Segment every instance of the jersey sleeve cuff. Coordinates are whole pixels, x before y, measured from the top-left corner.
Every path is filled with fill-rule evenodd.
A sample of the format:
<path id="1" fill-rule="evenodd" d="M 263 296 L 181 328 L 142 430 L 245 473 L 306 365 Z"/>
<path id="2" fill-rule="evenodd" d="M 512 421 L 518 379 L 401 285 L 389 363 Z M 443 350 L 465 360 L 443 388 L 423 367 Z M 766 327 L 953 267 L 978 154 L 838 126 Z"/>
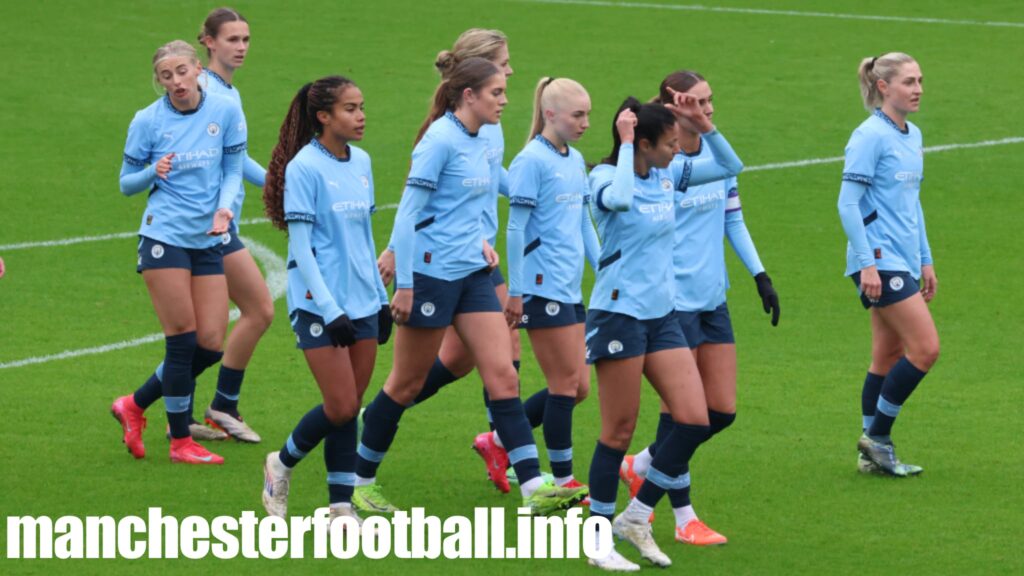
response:
<path id="1" fill-rule="evenodd" d="M 284 216 L 284 222 L 306 222 L 314 225 L 316 221 L 315 215 L 310 213 L 296 212 L 286 212 Z"/>

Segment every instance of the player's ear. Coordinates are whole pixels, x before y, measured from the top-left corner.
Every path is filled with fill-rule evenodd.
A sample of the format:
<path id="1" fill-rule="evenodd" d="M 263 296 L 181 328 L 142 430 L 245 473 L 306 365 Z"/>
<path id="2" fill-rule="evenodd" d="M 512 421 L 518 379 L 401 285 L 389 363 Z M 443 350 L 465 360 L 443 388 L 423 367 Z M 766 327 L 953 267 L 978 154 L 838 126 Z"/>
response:
<path id="1" fill-rule="evenodd" d="M 321 126 L 325 125 L 330 119 L 330 113 L 325 110 L 317 110 L 316 113 L 316 118 L 318 122 Z"/>

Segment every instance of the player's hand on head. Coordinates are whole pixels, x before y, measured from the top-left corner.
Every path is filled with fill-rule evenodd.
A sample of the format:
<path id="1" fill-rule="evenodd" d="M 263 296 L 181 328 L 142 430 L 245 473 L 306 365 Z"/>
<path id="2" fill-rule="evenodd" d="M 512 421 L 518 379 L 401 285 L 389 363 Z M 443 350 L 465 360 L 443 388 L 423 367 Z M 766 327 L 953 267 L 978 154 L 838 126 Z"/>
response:
<path id="1" fill-rule="evenodd" d="M 633 111 L 627 108 L 621 111 L 617 117 L 615 125 L 620 137 L 620 141 L 624 144 L 634 142 L 635 127 L 637 124 L 637 116 Z"/>
<path id="2" fill-rule="evenodd" d="M 672 96 L 673 101 L 665 106 L 676 116 L 678 121 L 686 128 L 692 131 L 703 132 L 707 132 L 713 129 L 711 122 L 704 113 L 696 96 L 691 94 L 677 91 L 671 88 L 667 88 Z"/>

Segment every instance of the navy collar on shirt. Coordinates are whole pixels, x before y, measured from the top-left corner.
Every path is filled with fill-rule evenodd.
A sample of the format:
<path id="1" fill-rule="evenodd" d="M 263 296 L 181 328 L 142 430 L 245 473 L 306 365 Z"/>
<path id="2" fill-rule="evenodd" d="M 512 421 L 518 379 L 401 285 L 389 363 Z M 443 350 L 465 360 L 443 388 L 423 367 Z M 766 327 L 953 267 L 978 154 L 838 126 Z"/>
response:
<path id="1" fill-rule="evenodd" d="M 225 87 L 229 89 L 233 89 L 233 86 L 229 83 L 222 77 L 211 69 L 207 67 L 205 70 L 208 76 L 213 78 L 213 79 L 221 84 Z"/>
<path id="2" fill-rule="evenodd" d="M 541 134 L 537 134 L 534 139 L 541 142 L 545 145 L 551 150 L 557 154 L 563 157 L 569 157 L 569 147 L 567 143 L 566 150 L 563 154 L 556 146 L 545 137 Z"/>
<path id="3" fill-rule="evenodd" d="M 333 160 L 340 162 L 348 162 L 351 158 L 351 148 L 346 144 L 346 150 L 347 154 L 346 158 L 340 158 L 335 155 L 316 138 L 311 139 L 311 145 Z"/>
<path id="4" fill-rule="evenodd" d="M 896 122 L 895 122 L 879 108 L 875 108 L 874 115 L 882 119 L 883 120 L 894 129 L 901 133 L 905 135 L 909 133 L 909 123 L 907 123 L 905 129 L 901 129 Z"/>
<path id="5" fill-rule="evenodd" d="M 165 93 L 163 100 L 168 109 L 170 109 L 173 113 L 184 116 L 191 115 L 199 111 L 202 107 L 205 101 L 206 96 L 206 92 L 200 88 L 200 94 L 201 96 L 200 101 L 196 108 L 184 111 L 179 110 L 172 105 L 170 98 L 169 93 Z"/>
<path id="6" fill-rule="evenodd" d="M 445 117 L 446 117 L 456 124 L 457 127 L 466 134 L 471 137 L 477 137 L 479 132 L 474 133 L 469 131 L 467 127 L 460 121 L 453 111 L 447 110 L 445 113 Z"/>
<path id="7" fill-rule="evenodd" d="M 699 138 L 699 144 L 698 149 L 693 153 L 688 153 L 684 150 L 680 149 L 680 154 L 686 157 L 691 158 L 699 157 L 703 149 L 703 138 Z"/>

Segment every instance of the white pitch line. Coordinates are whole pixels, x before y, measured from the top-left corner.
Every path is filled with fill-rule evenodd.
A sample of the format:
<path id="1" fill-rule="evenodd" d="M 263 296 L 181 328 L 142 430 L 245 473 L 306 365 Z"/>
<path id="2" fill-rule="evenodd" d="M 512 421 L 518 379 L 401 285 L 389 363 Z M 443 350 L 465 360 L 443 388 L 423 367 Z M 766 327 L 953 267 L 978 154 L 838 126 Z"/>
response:
<path id="1" fill-rule="evenodd" d="M 519 2 L 546 4 L 591 6 L 599 7 L 637 8 L 683 11 L 694 11 L 778 16 L 787 16 L 894 22 L 994 27 L 1011 28 L 1024 28 L 1024 22 L 1010 22 L 948 19 L 940 18 L 891 16 L 808 11 L 706 6 L 695 4 L 663 4 L 640 2 L 628 2 L 593 0 L 512 0 Z"/>
<path id="2" fill-rule="evenodd" d="M 139 346 L 163 340 L 164 336 L 161 332 L 142 337 L 104 345 L 74 350 L 68 350 L 55 354 L 27 358 L 4 363 L 0 363 L 0 370 L 44 363 L 78 357 L 105 353 Z M 273 300 L 277 300 L 285 293 L 287 282 L 287 272 L 284 260 L 272 250 L 259 242 L 243 236 L 245 244 L 256 260 L 263 264 L 266 273 L 266 282 Z M 229 320 L 235 322 L 241 313 L 235 308 L 230 311 Z"/>
<path id="3" fill-rule="evenodd" d="M 74 245 L 84 243 L 130 238 L 139 236 L 137 231 L 76 237 L 54 240 L 22 242 L 4 245 L 0 245 L 0 252 L 4 252 L 45 247 L 54 247 Z M 253 218 L 239 221 L 241 226 L 270 223 L 268 218 Z M 386 204 L 377 208 L 381 210 L 396 210 L 399 204 Z"/>
<path id="4" fill-rule="evenodd" d="M 991 140 L 969 143 L 938 145 L 924 148 L 924 153 L 944 152 L 944 151 L 997 146 L 1024 143 L 1024 137 L 1009 137 L 1003 139 Z M 843 162 L 845 159 L 842 155 L 828 158 L 820 158 L 768 164 L 746 167 L 743 171 L 744 173 L 768 170 L 773 170 Z"/>

